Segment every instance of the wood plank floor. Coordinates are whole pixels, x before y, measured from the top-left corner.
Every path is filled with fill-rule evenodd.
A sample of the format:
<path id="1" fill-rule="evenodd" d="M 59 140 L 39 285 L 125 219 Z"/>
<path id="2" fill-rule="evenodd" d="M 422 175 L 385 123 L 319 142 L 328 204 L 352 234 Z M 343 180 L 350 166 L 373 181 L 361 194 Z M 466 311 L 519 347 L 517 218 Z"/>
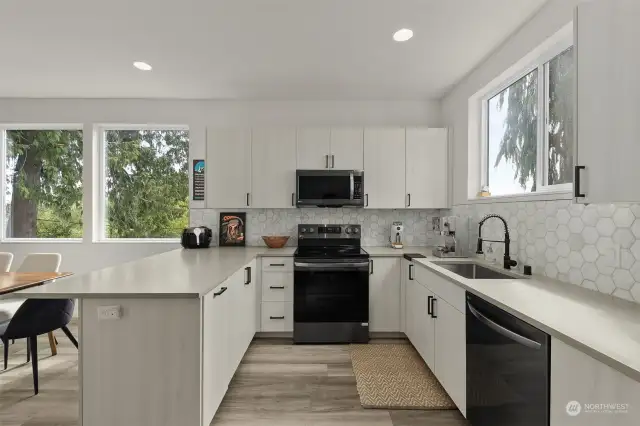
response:
<path id="1" fill-rule="evenodd" d="M 210 426 L 258 426 L 277 425 L 281 426 L 306 425 L 314 426 L 333 425 L 354 426 L 358 425 L 385 426 L 467 426 L 468 424 L 457 410 L 431 411 L 363 409 L 360 404 L 347 345 L 292 345 L 290 340 L 256 340 L 252 345 L 245 356 L 213 421 Z M 395 340 L 390 341 L 376 340 L 375 343 L 390 343 L 407 342 Z"/>
<path id="2" fill-rule="evenodd" d="M 293 346 L 289 340 L 257 340 L 251 345 L 211 426 L 273 426 L 309 425 L 314 426 L 332 425 L 411 426 L 469 426 L 458 411 L 365 410 L 360 406 L 347 345 Z M 46 334 L 39 339 L 40 393 L 34 397 L 30 364 L 26 364 L 26 345 L 23 339 L 10 346 L 9 370 L 0 372 L 0 426 L 76 426 L 78 417 L 78 384 L 77 351 L 60 331 L 56 335 L 60 344 L 57 356 L 51 357 Z M 77 327 L 70 327 L 73 333 L 77 336 Z"/>

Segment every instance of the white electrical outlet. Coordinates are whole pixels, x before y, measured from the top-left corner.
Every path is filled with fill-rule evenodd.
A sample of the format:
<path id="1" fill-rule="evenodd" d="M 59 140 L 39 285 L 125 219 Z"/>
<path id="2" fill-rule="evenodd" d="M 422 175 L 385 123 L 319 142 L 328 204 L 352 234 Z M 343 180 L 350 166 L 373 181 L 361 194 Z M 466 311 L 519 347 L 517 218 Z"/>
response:
<path id="1" fill-rule="evenodd" d="M 116 320 L 121 318 L 121 306 L 117 305 L 113 306 L 98 306 L 98 316 L 99 320 Z"/>

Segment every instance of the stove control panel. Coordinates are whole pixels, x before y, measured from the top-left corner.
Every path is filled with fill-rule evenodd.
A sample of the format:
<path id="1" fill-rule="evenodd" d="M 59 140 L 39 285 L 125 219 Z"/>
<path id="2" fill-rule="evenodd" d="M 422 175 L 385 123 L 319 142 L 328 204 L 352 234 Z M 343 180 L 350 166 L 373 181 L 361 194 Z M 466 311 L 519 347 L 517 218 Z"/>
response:
<path id="1" fill-rule="evenodd" d="M 317 239 L 327 238 L 336 239 L 359 239 L 361 234 L 361 225 L 339 225 L 317 224 L 305 224 L 303 225 L 298 225 L 298 237 L 304 239 L 316 238 Z"/>

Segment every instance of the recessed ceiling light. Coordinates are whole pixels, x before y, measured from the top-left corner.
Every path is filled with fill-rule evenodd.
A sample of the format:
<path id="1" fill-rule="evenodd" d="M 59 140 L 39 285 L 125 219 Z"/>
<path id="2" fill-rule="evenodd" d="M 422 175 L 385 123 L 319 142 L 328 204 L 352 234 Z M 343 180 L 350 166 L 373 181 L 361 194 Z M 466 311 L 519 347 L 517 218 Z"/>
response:
<path id="1" fill-rule="evenodd" d="M 152 70 L 152 66 L 146 62 L 136 61 L 137 62 L 133 62 L 134 67 L 140 70 L 147 71 L 148 71 Z"/>
<path id="2" fill-rule="evenodd" d="M 393 39 L 398 42 L 403 42 L 408 40 L 412 38 L 413 36 L 413 31 L 410 29 L 404 28 L 399 30 L 393 35 Z"/>

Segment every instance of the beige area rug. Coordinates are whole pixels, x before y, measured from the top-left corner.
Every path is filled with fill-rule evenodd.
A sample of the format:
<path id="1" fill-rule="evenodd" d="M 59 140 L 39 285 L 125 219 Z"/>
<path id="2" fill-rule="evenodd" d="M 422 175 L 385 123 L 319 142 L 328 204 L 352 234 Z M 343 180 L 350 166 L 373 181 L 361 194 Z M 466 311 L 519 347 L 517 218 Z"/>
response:
<path id="1" fill-rule="evenodd" d="M 361 404 L 365 408 L 398 409 L 420 409 L 425 410 L 456 409 L 455 404 L 413 347 L 408 344 L 369 344 L 357 345 L 350 345 L 350 354 Z"/>

